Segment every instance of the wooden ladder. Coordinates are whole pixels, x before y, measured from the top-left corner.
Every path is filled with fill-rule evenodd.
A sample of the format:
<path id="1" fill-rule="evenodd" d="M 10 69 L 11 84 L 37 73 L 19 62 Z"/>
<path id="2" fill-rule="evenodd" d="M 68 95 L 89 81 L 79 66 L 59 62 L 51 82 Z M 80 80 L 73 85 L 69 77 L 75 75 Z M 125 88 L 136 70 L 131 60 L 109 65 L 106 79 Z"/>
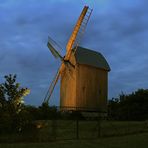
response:
<path id="1" fill-rule="evenodd" d="M 86 27 L 87 25 L 93 10 L 93 9 L 88 8 L 87 12 L 83 20 L 80 28 L 75 41 L 73 45 L 74 48 L 75 46 L 75 50 L 76 50 L 81 41 L 81 40 L 86 29 Z"/>

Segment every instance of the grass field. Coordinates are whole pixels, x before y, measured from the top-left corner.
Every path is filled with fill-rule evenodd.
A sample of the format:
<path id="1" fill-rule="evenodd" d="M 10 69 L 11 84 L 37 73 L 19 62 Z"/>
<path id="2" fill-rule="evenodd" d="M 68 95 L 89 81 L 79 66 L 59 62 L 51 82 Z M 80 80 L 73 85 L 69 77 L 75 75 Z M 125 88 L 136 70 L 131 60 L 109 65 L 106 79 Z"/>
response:
<path id="1" fill-rule="evenodd" d="M 133 134 L 139 133 L 143 133 L 148 132 L 148 122 L 144 122 L 128 121 L 101 121 L 99 125 L 97 121 L 79 121 L 79 138 L 82 139 L 91 139 L 101 137 L 106 137 L 117 136 Z M 51 128 L 53 123 L 52 124 L 50 120 L 48 123 L 48 126 L 40 131 L 40 138 L 43 136 L 47 138 L 48 138 L 47 135 L 51 134 L 51 135 L 55 132 L 57 140 L 58 139 L 75 139 L 76 137 L 76 121 L 70 120 L 57 120 L 56 123 L 56 130 L 57 131 L 52 131 L 53 128 Z"/>
<path id="2" fill-rule="evenodd" d="M 140 133 L 142 134 L 129 135 L 125 136 L 111 137 L 100 138 L 93 140 L 61 140 L 48 143 L 32 143 L 24 144 L 26 143 L 12 144 L 0 144 L 0 148 L 51 148 L 84 148 L 82 147 L 87 148 L 148 148 L 148 133 Z"/>
<path id="3" fill-rule="evenodd" d="M 92 144 L 92 142 L 101 145 L 106 145 L 107 148 L 106 141 L 110 146 L 116 142 L 118 146 L 118 142 L 129 143 L 133 144 L 134 139 L 135 141 L 140 143 L 141 141 L 146 139 L 146 136 L 148 139 L 148 122 L 146 121 L 141 122 L 129 121 L 101 121 L 99 125 L 97 121 L 79 121 L 79 141 L 76 141 L 77 134 L 76 121 L 74 120 L 59 120 L 55 121 L 43 121 L 47 123 L 45 127 L 40 129 L 36 132 L 30 132 L 29 134 L 23 135 L 24 134 L 2 135 L 0 137 L 0 143 L 30 143 L 51 143 L 48 145 L 59 145 L 60 148 L 60 142 L 62 142 L 65 147 L 70 143 L 74 144 L 79 145 L 83 144 L 87 146 Z M 0 148 L 6 147 L 7 145 L 4 144 L 3 147 L 0 144 Z M 19 145 L 23 147 L 23 144 L 19 144 Z M 54 143 L 55 140 L 59 142 Z M 43 144 L 36 144 L 38 145 L 42 145 Z M 13 147 L 13 145 L 8 145 Z M 34 146 L 35 144 L 31 145 Z M 139 138 L 136 137 L 138 136 Z M 45 145 L 46 148 L 46 144 Z"/>

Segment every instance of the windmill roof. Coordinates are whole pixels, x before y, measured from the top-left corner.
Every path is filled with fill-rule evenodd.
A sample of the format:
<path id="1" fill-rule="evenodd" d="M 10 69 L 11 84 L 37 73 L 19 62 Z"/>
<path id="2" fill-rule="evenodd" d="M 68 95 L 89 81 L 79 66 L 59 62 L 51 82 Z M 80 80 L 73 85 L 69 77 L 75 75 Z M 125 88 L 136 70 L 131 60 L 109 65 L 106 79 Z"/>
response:
<path id="1" fill-rule="evenodd" d="M 110 71 L 110 67 L 105 58 L 101 53 L 88 49 L 78 46 L 76 51 L 75 54 L 76 62 L 80 64 L 84 64 L 89 65 L 94 67 L 103 69 L 109 71 Z"/>

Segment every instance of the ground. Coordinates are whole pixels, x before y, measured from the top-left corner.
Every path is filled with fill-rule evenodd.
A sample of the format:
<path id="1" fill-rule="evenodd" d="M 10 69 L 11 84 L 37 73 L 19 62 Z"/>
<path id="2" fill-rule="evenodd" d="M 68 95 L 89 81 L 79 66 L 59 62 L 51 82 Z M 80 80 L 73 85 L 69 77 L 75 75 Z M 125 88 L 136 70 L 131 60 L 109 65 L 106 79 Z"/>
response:
<path id="1" fill-rule="evenodd" d="M 32 143 L 24 144 L 26 143 L 12 144 L 0 144 L 0 148 L 36 148 L 50 148 L 48 147 L 57 148 L 84 148 L 82 147 L 89 148 L 109 148 L 147 148 L 148 146 L 148 133 L 142 133 L 140 134 L 130 135 L 126 136 L 110 137 L 100 138 L 92 140 L 93 139 L 77 140 L 61 140 L 48 143 Z"/>

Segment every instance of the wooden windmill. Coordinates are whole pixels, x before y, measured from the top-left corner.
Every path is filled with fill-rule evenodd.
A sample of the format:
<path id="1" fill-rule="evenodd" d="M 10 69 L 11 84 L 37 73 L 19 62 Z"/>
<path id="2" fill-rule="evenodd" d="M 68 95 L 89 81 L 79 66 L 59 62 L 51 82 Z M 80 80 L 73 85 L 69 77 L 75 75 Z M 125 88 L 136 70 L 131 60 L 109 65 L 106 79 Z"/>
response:
<path id="1" fill-rule="evenodd" d="M 66 49 L 66 53 L 64 57 L 61 56 L 57 49 L 57 43 L 53 40 L 50 37 L 47 45 L 50 50 L 55 57 L 60 59 L 62 63 L 55 76 L 51 84 L 44 100 L 44 102 L 48 103 L 55 86 L 59 78 L 61 78 L 60 95 L 60 107 L 66 110 L 102 110 L 106 109 L 107 99 L 107 73 L 110 69 L 108 64 L 105 59 L 100 53 L 87 49 L 78 46 L 80 42 L 80 40 L 84 32 L 92 12 L 92 8 L 91 10 L 88 6 L 85 6 L 82 11 L 78 20 L 75 26 L 71 36 L 67 44 Z"/>

